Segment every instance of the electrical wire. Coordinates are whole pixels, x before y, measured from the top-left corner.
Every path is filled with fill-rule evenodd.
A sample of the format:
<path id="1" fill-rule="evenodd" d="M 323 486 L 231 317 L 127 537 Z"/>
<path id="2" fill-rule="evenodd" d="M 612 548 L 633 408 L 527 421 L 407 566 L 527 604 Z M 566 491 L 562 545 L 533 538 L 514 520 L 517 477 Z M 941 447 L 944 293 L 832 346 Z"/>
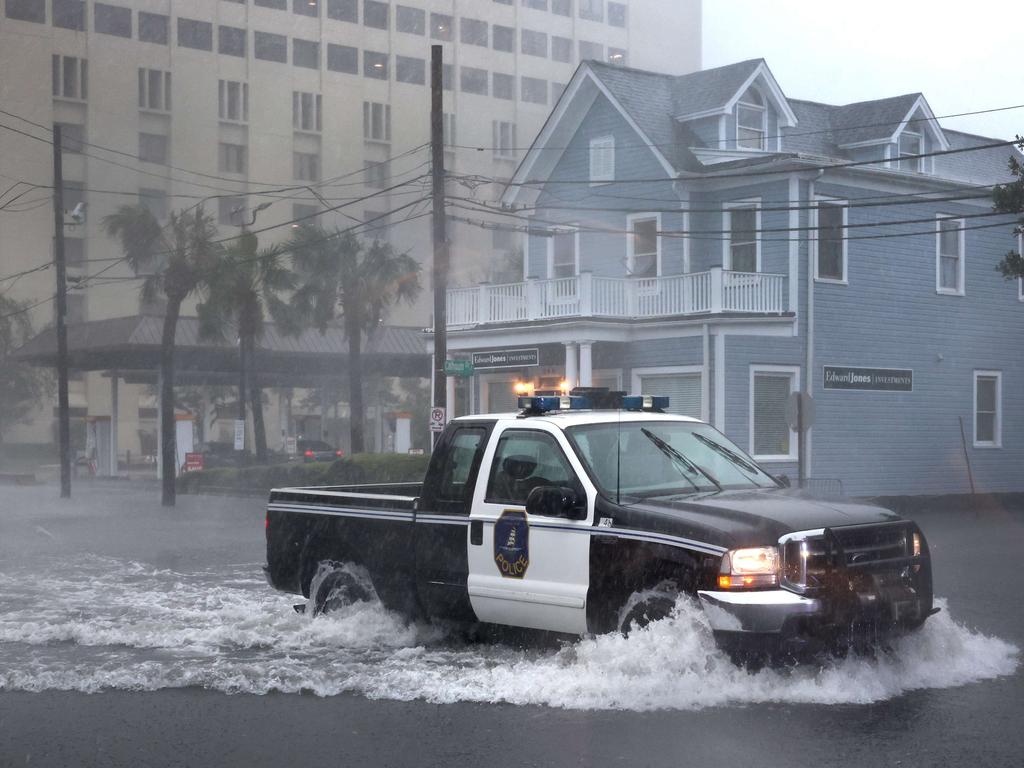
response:
<path id="1" fill-rule="evenodd" d="M 925 217 L 845 224 L 838 228 L 845 230 L 897 226 L 936 222 L 936 215 Z M 532 221 L 562 227 L 566 231 L 582 231 L 596 233 L 619 234 L 632 234 L 629 229 L 607 228 L 568 222 L 559 222 L 534 217 Z M 688 229 L 684 231 L 664 230 L 656 232 L 657 235 L 671 236 L 731 235 L 732 229 Z M 813 225 L 790 227 L 765 227 L 743 228 L 744 234 L 755 234 L 789 232 L 817 231 L 820 227 Z M 953 219 L 969 219 L 1013 216 L 1004 212 L 991 211 L 982 213 L 948 215 Z M 482 210 L 479 206 L 475 207 L 467 206 L 453 201 L 452 206 L 478 213 Z M 519 218 L 517 214 L 499 212 L 492 209 L 485 209 L 488 213 Z M 751 205 L 747 210 L 758 210 Z"/>
<path id="2" fill-rule="evenodd" d="M 764 140 L 783 139 L 806 136 L 823 135 L 876 127 L 891 127 L 896 128 L 904 123 L 887 121 L 808 131 L 789 131 L 785 133 L 763 136 Z M 906 120 L 906 124 L 922 122 L 937 122 L 938 120 L 1008 111 L 1024 108 L 1024 103 L 1006 106 Z M 476 145 L 451 144 L 447 145 L 458 149 L 480 151 L 529 151 L 535 149 L 539 151 L 564 151 L 571 146 L 553 146 L 537 147 L 533 145 L 516 147 L 500 147 Z M 681 142 L 658 143 L 654 142 L 642 142 L 634 144 L 618 145 L 618 148 L 669 148 L 680 147 L 689 148 L 693 144 Z M 808 102 L 829 108 L 837 109 L 847 105 L 830 105 L 817 102 Z M 713 140 L 719 144 L 733 141 L 729 138 Z M 792 101 L 809 101 L 794 98 Z"/>
<path id="3" fill-rule="evenodd" d="M 250 179 L 240 180 L 173 165 L 166 164 L 169 169 L 203 178 L 231 183 L 250 184 L 275 187 L 281 186 L 281 182 L 268 182 Z M 82 146 L 86 146 L 137 161 L 139 156 L 124 151 L 86 141 L 75 142 Z M 44 124 L 35 122 L 15 113 L 0 108 L 0 114 L 10 117 L 52 134 L 53 128 Z M 429 146 L 429 142 L 425 142 L 392 158 L 372 165 L 378 165 L 392 162 L 410 153 L 422 150 Z M 40 141 L 45 141 L 52 146 L 53 141 L 26 134 Z M 91 155 L 86 156 L 109 163 L 108 159 Z M 193 184 L 194 182 L 182 179 L 182 183 Z M 9 126 L 0 125 L 12 130 Z M 365 172 L 365 168 L 358 172 Z"/>

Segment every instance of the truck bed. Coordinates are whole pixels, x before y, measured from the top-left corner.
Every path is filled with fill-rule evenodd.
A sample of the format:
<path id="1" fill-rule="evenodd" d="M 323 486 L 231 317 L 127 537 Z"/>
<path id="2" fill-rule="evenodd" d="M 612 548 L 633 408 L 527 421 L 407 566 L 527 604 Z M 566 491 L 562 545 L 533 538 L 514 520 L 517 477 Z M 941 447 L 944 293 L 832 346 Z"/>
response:
<path id="1" fill-rule="evenodd" d="M 415 503 L 422 489 L 422 482 L 336 486 L 279 488 L 271 491 L 266 517 L 267 539 L 267 580 L 277 589 L 308 596 L 310 582 L 320 561 L 358 562 L 369 570 L 379 597 L 389 607 L 402 608 L 410 593 L 407 587 L 412 577 L 413 559 L 413 525 L 415 521 Z"/>

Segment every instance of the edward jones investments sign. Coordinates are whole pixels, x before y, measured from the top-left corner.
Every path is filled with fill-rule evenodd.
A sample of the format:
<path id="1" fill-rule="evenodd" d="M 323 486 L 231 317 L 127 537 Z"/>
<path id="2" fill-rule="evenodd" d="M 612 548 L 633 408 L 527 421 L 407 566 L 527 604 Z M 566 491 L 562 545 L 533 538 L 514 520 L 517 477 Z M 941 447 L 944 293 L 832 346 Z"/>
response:
<path id="1" fill-rule="evenodd" d="M 825 390 L 855 390 L 909 392 L 913 392 L 913 371 L 909 369 L 867 368 L 840 366 L 823 366 Z"/>
<path id="2" fill-rule="evenodd" d="M 520 349 L 478 352 L 472 353 L 472 363 L 474 369 L 530 367 L 539 365 L 539 351 L 536 347 L 531 349 Z"/>

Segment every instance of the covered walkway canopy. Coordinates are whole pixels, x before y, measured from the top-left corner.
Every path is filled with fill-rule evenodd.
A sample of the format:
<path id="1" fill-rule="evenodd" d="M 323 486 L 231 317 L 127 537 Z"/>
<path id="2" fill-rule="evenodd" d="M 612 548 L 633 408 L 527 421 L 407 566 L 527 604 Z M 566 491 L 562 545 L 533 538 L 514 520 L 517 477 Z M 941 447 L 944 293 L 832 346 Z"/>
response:
<path id="1" fill-rule="evenodd" d="M 127 381 L 135 383 L 156 383 L 159 366 L 163 316 L 143 314 L 68 324 L 69 368 L 82 371 L 111 371 Z M 340 325 L 331 325 L 323 335 L 318 330 L 307 330 L 296 336 L 283 335 L 273 323 L 267 323 L 249 366 L 263 386 L 319 388 L 325 380 L 346 375 L 348 362 L 348 341 Z M 175 383 L 180 385 L 235 383 L 239 365 L 237 344 L 200 339 L 198 318 L 182 317 L 176 326 Z M 365 374 L 398 377 L 429 377 L 431 366 L 424 331 L 418 328 L 380 325 L 363 343 L 363 369 Z M 57 362 L 56 332 L 50 327 L 28 341 L 13 355 L 17 360 L 40 366 L 55 367 Z M 234 330 L 225 332 L 226 337 L 234 337 Z"/>

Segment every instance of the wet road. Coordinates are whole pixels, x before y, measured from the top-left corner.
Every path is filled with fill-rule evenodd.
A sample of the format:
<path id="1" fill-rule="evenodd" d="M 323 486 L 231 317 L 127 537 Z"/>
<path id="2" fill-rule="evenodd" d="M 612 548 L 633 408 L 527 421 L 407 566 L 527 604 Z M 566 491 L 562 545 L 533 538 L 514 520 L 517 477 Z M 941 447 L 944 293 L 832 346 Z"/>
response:
<path id="1" fill-rule="evenodd" d="M 262 558 L 262 509 L 254 502 L 186 497 L 174 511 L 153 504 L 153 492 L 98 485 L 77 490 L 73 505 L 59 504 L 54 488 L 0 488 L 0 765 L 372 765 L 390 766 L 695 765 L 933 765 L 1012 766 L 1024 764 L 1024 681 L 1013 646 L 1024 647 L 1024 627 L 1018 559 L 1024 548 L 1024 509 L 940 512 L 919 516 L 936 560 L 936 589 L 948 609 L 894 659 L 848 662 L 819 670 L 751 675 L 726 666 L 697 630 L 700 617 L 681 604 L 678 616 L 641 638 L 599 638 L 552 649 L 464 645 L 430 627 L 408 627 L 378 606 L 363 604 L 342 615 L 313 622 L 290 612 L 291 598 L 270 593 L 255 570 Z"/>

